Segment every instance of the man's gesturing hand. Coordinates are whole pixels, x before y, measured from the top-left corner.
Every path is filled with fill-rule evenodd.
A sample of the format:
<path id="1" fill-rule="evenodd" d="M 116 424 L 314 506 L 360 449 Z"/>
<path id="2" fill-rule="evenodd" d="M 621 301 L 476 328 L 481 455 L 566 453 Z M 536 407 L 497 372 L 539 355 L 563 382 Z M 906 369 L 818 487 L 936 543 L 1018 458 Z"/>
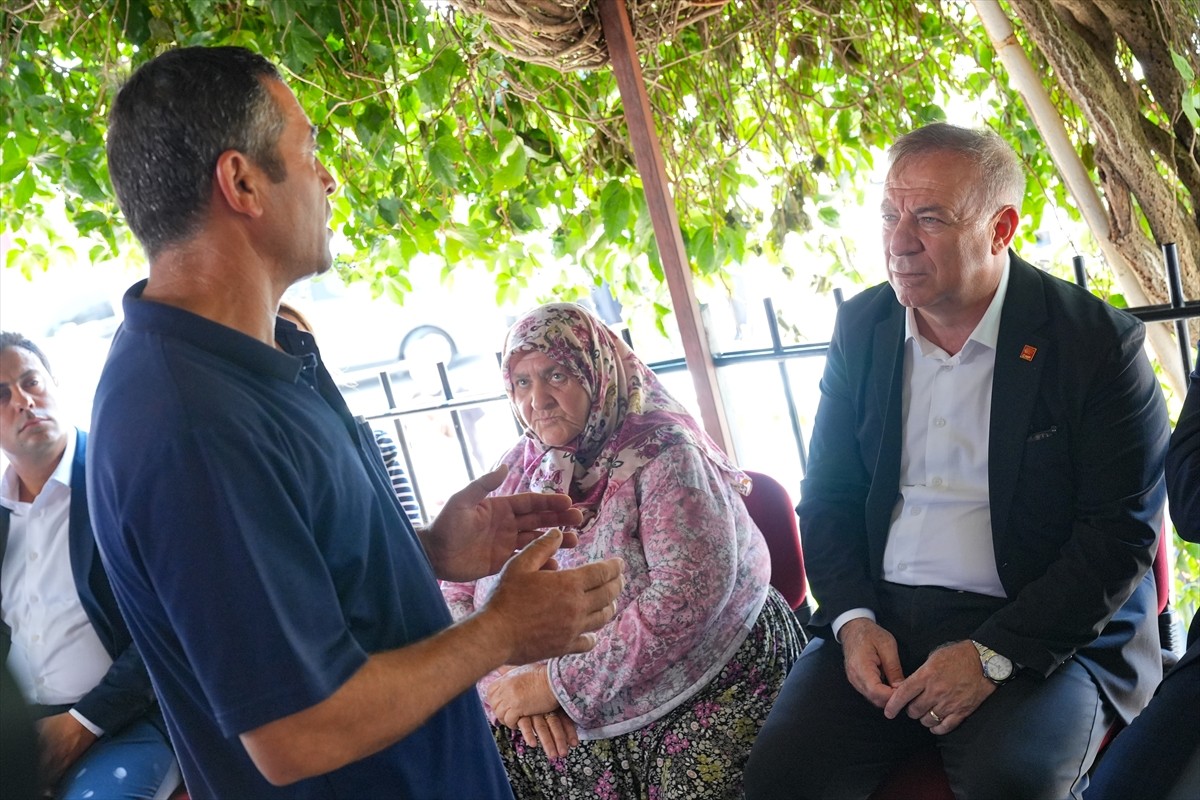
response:
<path id="1" fill-rule="evenodd" d="M 439 578 L 457 581 L 468 581 L 496 573 L 514 552 L 540 536 L 542 529 L 554 526 L 576 526 L 582 522 L 582 513 L 573 507 L 569 496 L 558 494 L 522 493 L 508 496 L 487 497 L 504 479 L 508 467 L 502 466 L 477 479 L 452 496 L 428 529 L 421 532 L 422 543 Z M 562 547 L 573 547 L 578 540 L 573 532 L 565 532 Z"/>
<path id="2" fill-rule="evenodd" d="M 511 652 L 503 663 L 517 665 L 573 653 L 583 652 L 594 646 L 595 638 L 591 633 L 606 624 L 615 614 L 615 602 L 624 585 L 624 563 L 619 559 L 609 559 L 566 570 L 544 569 L 560 546 L 562 532 L 551 530 L 527 546 L 505 565 L 494 593 L 480 612 L 490 617 L 490 624 Z"/>
<path id="3" fill-rule="evenodd" d="M 884 708 L 892 695 L 893 687 L 899 684 L 904 678 L 895 639 L 889 632 L 869 618 L 862 617 L 850 620 L 839 630 L 844 656 L 844 666 L 848 680 L 855 689 L 877 707 Z"/>

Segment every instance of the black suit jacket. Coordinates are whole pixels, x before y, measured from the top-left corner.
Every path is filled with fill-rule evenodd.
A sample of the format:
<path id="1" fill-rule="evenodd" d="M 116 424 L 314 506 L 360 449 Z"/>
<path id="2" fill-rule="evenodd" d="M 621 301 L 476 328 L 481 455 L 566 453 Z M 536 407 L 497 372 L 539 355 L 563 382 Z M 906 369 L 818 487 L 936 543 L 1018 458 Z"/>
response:
<path id="1" fill-rule="evenodd" d="M 1180 537 L 1191 542 L 1200 542 L 1200 339 L 1197 343 L 1198 364 L 1190 376 L 1190 386 L 1171 438 L 1166 463 L 1166 477 L 1171 518 Z M 1200 648 L 1195 646 L 1200 640 L 1200 613 L 1192 621 L 1188 637 L 1189 649 L 1181 663 L 1193 661 L 1200 657 Z"/>
<path id="2" fill-rule="evenodd" d="M 997 340 L 989 437 L 989 485 L 994 552 L 999 575 L 1010 602 L 971 635 L 1036 673 L 1048 676 L 1067 659 L 1076 657 L 1099 682 L 1103 694 L 1128 722 L 1145 704 L 1161 676 L 1152 565 L 1165 497 L 1162 471 L 1169 430 L 1162 393 L 1142 349 L 1144 333 L 1141 323 L 1073 285 L 1041 272 L 1014 255 Z M 845 302 L 840 309 L 826 367 L 799 512 L 808 574 L 819 606 L 813 625 L 826 627 L 840 614 L 856 607 L 874 608 L 892 514 L 900 490 L 905 312 L 888 284 L 881 284 Z"/>
<path id="3" fill-rule="evenodd" d="M 1171 440 L 1166 462 L 1166 474 L 1171 516 L 1180 536 L 1189 542 L 1200 542 L 1200 362 L 1190 375 L 1190 385 Z M 1197 356 L 1200 360 L 1200 339 L 1197 343 Z"/>
<path id="4" fill-rule="evenodd" d="M 87 499 L 85 473 L 86 433 L 78 431 L 72 465 L 69 534 L 69 550 L 73 579 L 82 605 L 101 642 L 114 661 L 100 683 L 73 706 L 77 711 L 108 734 L 114 733 L 136 719 L 146 716 L 165 731 L 146 669 L 122 617 L 98 551 L 91 525 Z M 10 526 L 10 511 L 0 506 L 0 566 L 4 557 Z M 11 643 L 11 629 L 0 620 L 0 663 L 6 662 Z"/>

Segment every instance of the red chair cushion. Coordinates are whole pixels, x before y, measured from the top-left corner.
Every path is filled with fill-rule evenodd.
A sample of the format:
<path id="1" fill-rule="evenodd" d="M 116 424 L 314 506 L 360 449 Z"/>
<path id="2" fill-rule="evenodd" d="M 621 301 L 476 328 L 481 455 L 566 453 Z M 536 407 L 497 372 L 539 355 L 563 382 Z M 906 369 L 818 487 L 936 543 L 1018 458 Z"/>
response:
<path id="1" fill-rule="evenodd" d="M 750 515 L 763 534 L 769 550 L 772 570 L 771 583 L 783 596 L 794 610 L 805 603 L 807 591 L 805 569 L 797 518 L 792 500 L 782 485 L 768 475 L 747 471 L 753 482 L 753 490 L 744 499 Z"/>

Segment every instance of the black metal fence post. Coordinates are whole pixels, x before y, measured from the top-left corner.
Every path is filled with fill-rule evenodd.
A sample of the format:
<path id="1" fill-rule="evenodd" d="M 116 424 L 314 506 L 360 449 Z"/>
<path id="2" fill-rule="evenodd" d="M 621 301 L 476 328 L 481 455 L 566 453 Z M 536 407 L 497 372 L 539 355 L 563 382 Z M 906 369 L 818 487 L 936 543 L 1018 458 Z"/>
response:
<path id="1" fill-rule="evenodd" d="M 1180 268 L 1176 243 L 1171 242 L 1162 245 L 1165 264 L 1170 304 L 1171 308 L 1181 310 L 1185 309 Z M 1186 317 L 1177 317 L 1174 322 L 1178 344 L 1180 349 L 1185 376 L 1189 375 L 1192 367 L 1191 360 L 1191 343 L 1188 331 Z"/>
<path id="2" fill-rule="evenodd" d="M 471 460 L 470 452 L 462 422 L 460 411 L 456 408 L 451 408 L 450 415 L 469 480 L 474 480 L 476 476 Z M 453 401 L 454 395 L 448 377 L 446 366 L 443 362 L 437 362 L 437 368 L 442 389 L 443 396 L 446 401 Z"/>
<path id="3" fill-rule="evenodd" d="M 807 473 L 807 453 L 804 438 L 785 358 L 779 357 L 776 362 L 780 376 L 790 421 L 800 461 L 802 474 Z M 773 302 L 770 298 L 764 298 L 764 309 L 766 314 L 773 352 L 782 355 L 784 351 L 778 328 L 778 321 L 775 314 Z"/>

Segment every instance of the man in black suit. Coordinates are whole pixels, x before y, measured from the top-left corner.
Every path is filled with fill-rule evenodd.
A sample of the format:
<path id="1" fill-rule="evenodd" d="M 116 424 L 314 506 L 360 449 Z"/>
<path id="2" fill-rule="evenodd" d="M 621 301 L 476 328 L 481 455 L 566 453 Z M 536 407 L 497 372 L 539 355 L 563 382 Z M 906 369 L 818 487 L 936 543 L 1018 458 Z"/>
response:
<path id="1" fill-rule="evenodd" d="M 1041 273 L 1010 252 L 1026 181 L 1013 150 L 997 135 L 935 123 L 903 136 L 892 148 L 882 207 L 883 235 L 889 282 L 866 291 L 841 306 L 828 357 L 799 512 L 809 578 L 820 607 L 812 622 L 821 636 L 796 663 L 752 754 L 746 778 L 747 798 L 866 797 L 911 753 L 936 742 L 956 796 L 967 798 L 1076 797 L 1112 719 L 1129 719 L 1143 707 L 1161 674 L 1151 565 L 1164 501 L 1162 468 L 1169 430 L 1161 392 L 1143 352 L 1143 325 L 1072 285 Z"/>
<path id="2" fill-rule="evenodd" d="M 52 376 L 45 356 L 34 343 L 17 333 L 1 332 L 0 337 L 0 446 L 10 463 L 0 480 L 0 658 L 14 671 L 37 720 L 42 779 L 58 798 L 151 798 L 165 796 L 178 784 L 179 773 L 145 668 L 123 620 L 99 556 L 90 520 L 85 483 L 86 433 L 60 424 Z"/>
<path id="3" fill-rule="evenodd" d="M 1171 518 L 1180 536 L 1189 542 L 1200 542 L 1200 339 L 1196 348 L 1197 364 L 1190 377 L 1189 389 L 1172 435 L 1166 463 L 1166 474 Z M 1194 619 L 1188 638 L 1190 646 L 1200 637 L 1200 628 Z"/>
<path id="4" fill-rule="evenodd" d="M 1200 725 L 1197 720 L 1197 711 L 1200 707 L 1200 614 L 1192 619 L 1186 653 L 1164 678 L 1151 702 L 1132 724 L 1119 735 L 1105 752 L 1086 794 L 1086 800 L 1125 800 L 1132 797 L 1151 797 L 1163 800 L 1189 800 L 1200 796 Z M 1165 470 L 1171 518 L 1180 537 L 1191 542 L 1200 542 L 1200 367 L 1199 363 L 1190 376 L 1190 386 L 1170 441 Z M 1197 355 L 1200 360 L 1200 344 L 1198 340 Z"/>

